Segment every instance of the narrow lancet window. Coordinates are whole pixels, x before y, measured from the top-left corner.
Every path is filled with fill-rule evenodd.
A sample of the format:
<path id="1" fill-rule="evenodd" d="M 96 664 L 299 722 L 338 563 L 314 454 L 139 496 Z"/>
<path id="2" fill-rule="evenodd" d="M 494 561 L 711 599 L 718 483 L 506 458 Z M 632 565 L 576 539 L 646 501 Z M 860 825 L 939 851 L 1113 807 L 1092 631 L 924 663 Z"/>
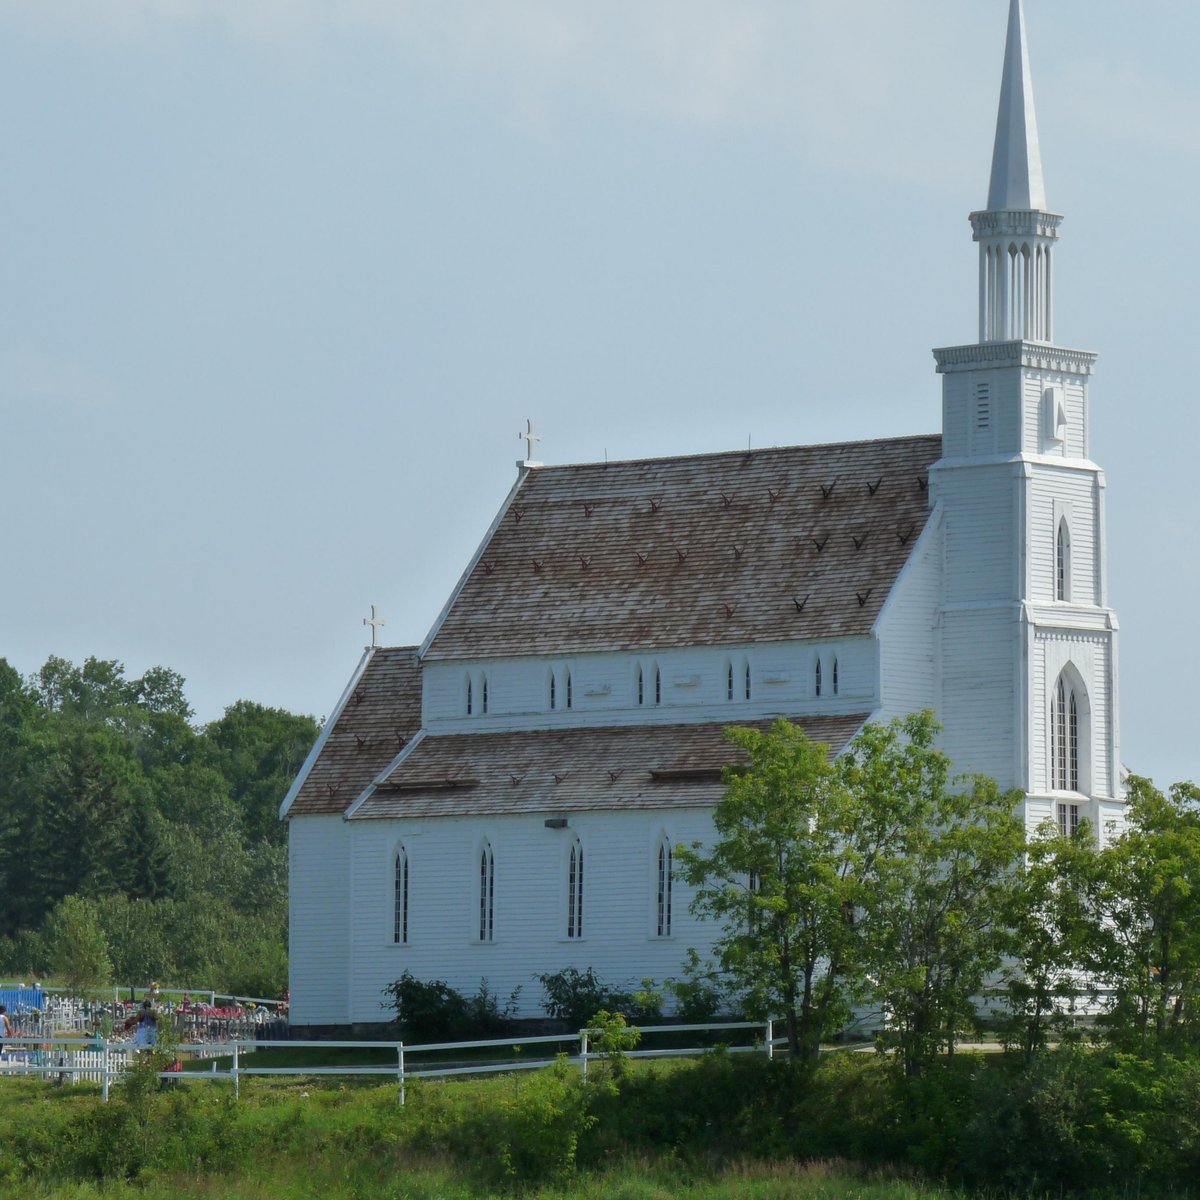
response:
<path id="1" fill-rule="evenodd" d="M 645 701 L 645 682 L 643 668 L 639 665 L 636 677 L 636 701 L 639 706 L 644 705 Z"/>
<path id="2" fill-rule="evenodd" d="M 744 697 L 746 701 L 751 700 L 752 694 L 752 678 L 750 664 L 747 662 L 744 667 Z"/>
<path id="3" fill-rule="evenodd" d="M 555 674 L 551 672 L 548 679 L 549 701 L 549 706 L 552 711 L 556 709 L 556 679 Z"/>
<path id="4" fill-rule="evenodd" d="M 573 702 L 572 679 L 571 672 L 568 670 L 565 675 L 565 706 L 569 711 L 573 706 Z"/>
<path id="5" fill-rule="evenodd" d="M 479 917 L 478 934 L 480 942 L 492 942 L 494 934 L 494 856 L 489 843 L 484 843 L 480 853 L 479 868 Z"/>
<path id="6" fill-rule="evenodd" d="M 733 701 L 734 697 L 734 669 L 732 661 L 726 663 L 726 693 L 725 697 L 727 701 Z"/>
<path id="7" fill-rule="evenodd" d="M 831 691 L 834 696 L 839 695 L 839 668 L 838 659 L 835 657 L 832 662 L 831 673 Z"/>
<path id="8" fill-rule="evenodd" d="M 818 657 L 815 664 L 814 679 L 814 692 L 816 697 L 822 696 L 822 666 L 820 658 Z"/>
<path id="9" fill-rule="evenodd" d="M 577 837 L 571 847 L 568 864 L 567 931 L 567 938 L 574 939 L 582 937 L 583 925 L 583 910 L 584 862 L 582 845 Z"/>
<path id="10" fill-rule="evenodd" d="M 394 864 L 393 931 L 393 943 L 399 945 L 408 945 L 408 901 L 409 897 L 408 878 L 408 863 L 406 850 L 402 845 L 395 855 Z"/>
<path id="11" fill-rule="evenodd" d="M 1056 600 L 1065 602 L 1070 600 L 1070 536 L 1069 527 L 1064 517 L 1059 523 L 1056 540 Z"/>
<path id="12" fill-rule="evenodd" d="M 488 679 L 486 674 L 481 676 L 480 691 L 480 709 L 482 714 L 487 714 L 489 706 L 489 688 Z"/>
<path id="13" fill-rule="evenodd" d="M 656 706 L 661 704 L 662 700 L 662 686 L 661 671 L 656 665 L 654 676 L 654 703 Z"/>
<path id="14" fill-rule="evenodd" d="M 1068 685 L 1065 676 L 1059 676 L 1051 706 L 1051 737 L 1052 785 L 1055 790 L 1068 791 L 1079 791 L 1079 707 L 1074 688 Z"/>
<path id="15" fill-rule="evenodd" d="M 473 715 L 473 682 L 469 676 L 466 681 L 465 696 L 465 711 L 468 716 Z"/>
<path id="16" fill-rule="evenodd" d="M 673 876 L 673 852 L 669 841 L 664 837 L 659 843 L 657 854 L 656 934 L 660 937 L 671 936 Z"/>

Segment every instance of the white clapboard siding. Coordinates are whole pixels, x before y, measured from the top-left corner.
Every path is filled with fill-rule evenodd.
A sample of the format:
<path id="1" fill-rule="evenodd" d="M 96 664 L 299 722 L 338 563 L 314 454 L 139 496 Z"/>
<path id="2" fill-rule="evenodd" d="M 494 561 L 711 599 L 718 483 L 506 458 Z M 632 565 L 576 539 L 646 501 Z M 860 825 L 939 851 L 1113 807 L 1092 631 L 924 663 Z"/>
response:
<path id="1" fill-rule="evenodd" d="M 351 1019 L 366 1022 L 387 1019 L 383 988 L 407 970 L 421 980 L 441 979 L 466 994 L 475 994 L 483 978 L 503 1000 L 520 987 L 519 1014 L 541 1015 L 542 989 L 535 976 L 568 967 L 591 968 L 608 984 L 632 988 L 648 977 L 659 982 L 680 974 L 689 946 L 707 954 L 714 930 L 701 924 L 687 911 L 691 895 L 676 871 L 673 889 L 671 937 L 656 934 L 656 857 L 659 837 L 666 836 L 673 845 L 711 838 L 711 816 L 707 808 L 666 811 L 598 812 L 571 817 L 568 829 L 546 829 L 543 814 L 352 823 L 354 892 L 351 952 Z M 574 941 L 566 936 L 567 857 L 573 837 L 579 836 L 585 854 L 583 938 Z M 495 862 L 494 941 L 479 942 L 480 852 L 486 837 Z M 403 843 L 409 868 L 408 945 L 394 942 L 394 855 Z"/>
<path id="2" fill-rule="evenodd" d="M 311 815 L 289 821 L 289 986 L 292 998 L 291 1019 L 296 1024 L 339 1024 L 350 1020 L 350 935 L 352 915 L 350 909 L 350 830 L 341 815 Z"/>

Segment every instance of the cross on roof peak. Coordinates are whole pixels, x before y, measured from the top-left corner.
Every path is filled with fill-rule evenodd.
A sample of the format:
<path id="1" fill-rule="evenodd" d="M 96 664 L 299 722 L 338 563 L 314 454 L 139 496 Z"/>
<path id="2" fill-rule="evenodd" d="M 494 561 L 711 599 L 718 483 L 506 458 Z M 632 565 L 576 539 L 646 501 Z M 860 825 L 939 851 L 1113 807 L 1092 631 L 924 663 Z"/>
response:
<path id="1" fill-rule="evenodd" d="M 371 643 L 370 648 L 374 649 L 378 647 L 378 629 L 386 625 L 386 621 L 376 616 L 376 607 L 373 603 L 370 607 L 371 613 L 370 618 L 363 618 L 363 625 L 371 627 Z"/>
<path id="2" fill-rule="evenodd" d="M 534 444 L 542 440 L 540 436 L 534 432 L 534 427 L 531 419 L 527 419 L 526 426 L 527 424 L 526 432 L 518 434 L 518 439 L 526 441 L 526 451 L 525 464 L 532 464 L 534 456 Z"/>

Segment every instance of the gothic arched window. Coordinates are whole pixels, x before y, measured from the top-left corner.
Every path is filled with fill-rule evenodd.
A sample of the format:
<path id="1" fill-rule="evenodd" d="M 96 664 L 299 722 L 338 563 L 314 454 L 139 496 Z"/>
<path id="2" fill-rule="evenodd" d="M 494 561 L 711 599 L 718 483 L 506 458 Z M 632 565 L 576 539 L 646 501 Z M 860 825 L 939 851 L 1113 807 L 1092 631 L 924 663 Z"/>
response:
<path id="1" fill-rule="evenodd" d="M 834 657 L 831 670 L 831 691 L 834 696 L 839 695 L 839 670 L 838 659 Z"/>
<path id="2" fill-rule="evenodd" d="M 480 678 L 480 710 L 482 714 L 487 714 L 489 705 L 489 686 L 486 674 L 482 674 Z"/>
<path id="3" fill-rule="evenodd" d="M 549 706 L 552 711 L 556 709 L 557 691 L 557 682 L 555 674 L 552 670 L 548 677 L 548 690 Z"/>
<path id="4" fill-rule="evenodd" d="M 728 702 L 734 700 L 734 666 L 730 659 L 726 664 L 726 678 L 725 697 Z"/>
<path id="5" fill-rule="evenodd" d="M 490 843 L 485 841 L 480 849 L 479 868 L 479 914 L 478 937 L 481 942 L 492 942 L 494 933 L 494 856 Z"/>
<path id="6" fill-rule="evenodd" d="M 816 697 L 822 696 L 822 664 L 819 656 L 815 661 L 814 682 L 814 693 Z"/>
<path id="7" fill-rule="evenodd" d="M 640 663 L 637 668 L 636 677 L 636 701 L 639 706 L 644 705 L 645 701 L 645 681 L 644 672 Z"/>
<path id="8" fill-rule="evenodd" d="M 568 861 L 567 896 L 567 937 L 573 939 L 582 938 L 583 924 L 583 907 L 584 865 L 583 848 L 577 836 L 571 845 Z"/>
<path id="9" fill-rule="evenodd" d="M 473 714 L 473 682 L 468 675 L 465 685 L 465 713 L 469 716 Z"/>
<path id="10" fill-rule="evenodd" d="M 657 707 L 662 701 L 662 681 L 660 668 L 656 665 L 654 672 L 654 703 Z"/>
<path id="11" fill-rule="evenodd" d="M 1070 791 L 1079 791 L 1080 771 L 1079 703 L 1075 690 L 1063 674 L 1058 678 L 1051 706 L 1051 782 L 1053 790 Z"/>
<path id="12" fill-rule="evenodd" d="M 408 914 L 409 895 L 408 860 L 405 847 L 401 845 L 397 850 L 394 860 L 393 931 L 393 943 L 399 945 L 406 945 L 408 941 Z"/>
<path id="13" fill-rule="evenodd" d="M 573 701 L 572 678 L 570 670 L 567 670 L 565 674 L 565 707 L 570 710 L 573 706 Z"/>
<path id="14" fill-rule="evenodd" d="M 1056 538 L 1056 577 L 1055 598 L 1059 601 L 1069 601 L 1071 589 L 1071 556 L 1070 533 L 1067 521 L 1065 517 L 1059 521 Z"/>
<path id="15" fill-rule="evenodd" d="M 673 852 L 669 841 L 665 836 L 660 839 L 657 849 L 656 876 L 656 935 L 660 937 L 671 936 L 673 877 Z"/>
<path id="16" fill-rule="evenodd" d="M 744 696 L 745 700 L 750 701 L 752 694 L 752 678 L 750 665 L 747 660 L 744 666 Z"/>

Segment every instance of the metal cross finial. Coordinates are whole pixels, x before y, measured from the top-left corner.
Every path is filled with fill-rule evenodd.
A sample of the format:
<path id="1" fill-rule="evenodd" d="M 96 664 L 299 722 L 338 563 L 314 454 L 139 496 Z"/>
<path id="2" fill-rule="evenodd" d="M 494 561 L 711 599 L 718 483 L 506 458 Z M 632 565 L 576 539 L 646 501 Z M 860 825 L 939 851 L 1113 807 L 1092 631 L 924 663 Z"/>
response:
<path id="1" fill-rule="evenodd" d="M 526 441 L 527 445 L 526 461 L 533 461 L 533 453 L 534 443 L 541 440 L 541 436 L 534 433 L 533 425 L 531 419 L 527 419 L 527 430 L 525 434 L 518 434 L 518 439 Z"/>
<path id="2" fill-rule="evenodd" d="M 379 628 L 387 624 L 383 619 L 377 618 L 375 605 L 371 605 L 371 617 L 363 619 L 363 625 L 371 627 L 371 648 L 376 648 L 378 645 L 377 637 Z"/>

